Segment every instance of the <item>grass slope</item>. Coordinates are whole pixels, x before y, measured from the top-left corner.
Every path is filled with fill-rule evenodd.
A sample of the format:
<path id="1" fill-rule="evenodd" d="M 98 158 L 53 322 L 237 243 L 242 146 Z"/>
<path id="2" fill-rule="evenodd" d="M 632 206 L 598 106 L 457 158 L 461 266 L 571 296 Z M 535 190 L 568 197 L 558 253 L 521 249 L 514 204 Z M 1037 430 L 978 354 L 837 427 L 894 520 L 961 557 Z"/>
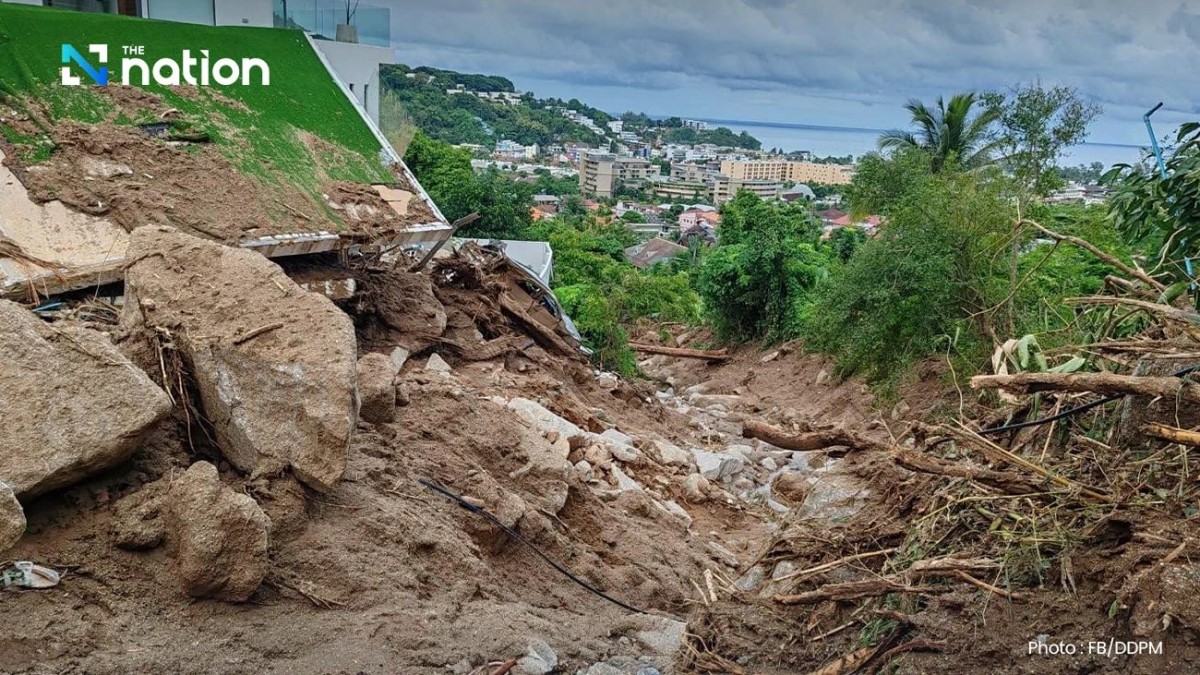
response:
<path id="1" fill-rule="evenodd" d="M 147 64 L 164 57 L 180 60 L 185 47 L 197 58 L 201 49 L 209 49 L 211 63 L 220 58 L 262 58 L 271 66 L 271 85 L 198 87 L 196 96 L 152 84 L 143 89 L 162 96 L 195 126 L 205 130 L 239 169 L 269 182 L 286 182 L 315 190 L 322 177 L 363 182 L 389 181 L 390 177 L 378 160 L 380 145 L 326 71 L 300 31 L 249 27 L 213 27 L 106 15 L 0 4 L 0 92 L 18 101 L 26 97 L 40 100 L 53 118 L 95 123 L 111 117 L 112 103 L 93 86 L 64 87 L 59 84 L 61 44 L 70 43 L 86 56 L 89 43 L 109 45 L 110 88 L 120 77 L 120 59 L 125 45 L 144 45 Z M 298 132 L 306 132 L 330 144 L 319 151 L 311 150 Z M 32 149 L 24 158 L 27 162 L 45 158 L 47 151 L 26 143 Z M 123 115 L 114 121 L 129 124 L 145 121 Z M 4 133 L 16 144 L 30 139 L 14 138 L 11 129 Z"/>

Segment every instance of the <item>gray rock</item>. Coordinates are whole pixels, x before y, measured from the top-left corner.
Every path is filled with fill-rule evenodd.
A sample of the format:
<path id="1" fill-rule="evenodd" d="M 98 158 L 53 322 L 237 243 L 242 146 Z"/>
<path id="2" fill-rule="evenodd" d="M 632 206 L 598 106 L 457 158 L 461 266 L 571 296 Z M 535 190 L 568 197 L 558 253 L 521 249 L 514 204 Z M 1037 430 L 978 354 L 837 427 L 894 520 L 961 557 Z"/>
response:
<path id="1" fill-rule="evenodd" d="M 779 580 L 797 571 L 798 569 L 797 565 L 791 561 L 785 560 L 776 564 L 772 572 L 771 577 L 772 580 Z"/>
<path id="2" fill-rule="evenodd" d="M 169 415 L 171 403 L 165 392 L 115 348 L 104 334 L 78 327 L 52 326 L 17 304 L 0 299 L 0 408 L 3 412 L 0 435 L 0 477 L 21 499 L 35 496 L 72 484 L 90 475 L 120 465 L 132 455 L 155 424 Z"/>
<path id="3" fill-rule="evenodd" d="M 21 505 L 18 501 L 12 489 L 6 484 L 0 481 L 0 554 L 15 546 L 24 534 L 26 527 L 26 519 Z"/>
<path id="4" fill-rule="evenodd" d="M 745 573 L 735 581 L 734 585 L 740 590 L 747 592 L 753 591 L 761 586 L 766 577 L 766 565 L 760 564 L 752 567 Z"/>
<path id="5" fill-rule="evenodd" d="M 545 434 L 553 431 L 558 433 L 561 437 L 568 438 L 587 435 L 581 428 L 549 410 L 537 402 L 525 398 L 517 397 L 508 401 L 506 406 L 517 414 L 530 426 Z"/>
<path id="6" fill-rule="evenodd" d="M 740 396 L 730 395 L 692 394 L 687 397 L 690 403 L 697 407 L 706 408 L 710 408 L 714 406 L 720 406 L 726 410 L 731 409 L 743 403 L 744 399 Z"/>
<path id="7" fill-rule="evenodd" d="M 452 369 L 439 354 L 433 352 L 430 356 L 424 368 L 425 371 L 437 374 L 448 375 L 452 373 Z"/>
<path id="8" fill-rule="evenodd" d="M 669 500 L 661 504 L 665 511 L 669 513 L 683 522 L 685 530 L 691 527 L 693 519 L 686 509 L 673 500 Z"/>
<path id="9" fill-rule="evenodd" d="M 638 491 L 644 491 L 643 486 L 623 472 L 615 463 L 610 470 L 613 477 L 617 484 L 616 489 L 621 492 Z"/>
<path id="10" fill-rule="evenodd" d="M 674 656 L 683 645 L 687 623 L 659 616 L 646 617 L 644 627 L 632 633 L 632 637 L 643 645 L 655 656 Z"/>
<path id="11" fill-rule="evenodd" d="M 590 463 L 585 460 L 581 460 L 574 465 L 575 471 L 579 474 L 580 478 L 586 481 L 594 479 L 593 469 Z"/>
<path id="12" fill-rule="evenodd" d="M 653 440 L 653 447 L 656 452 L 658 461 L 665 465 L 673 466 L 690 467 L 693 463 L 692 455 L 678 446 L 665 440 L 659 439 Z"/>
<path id="13" fill-rule="evenodd" d="M 683 480 L 682 485 L 683 496 L 689 503 L 703 503 L 709 499 L 708 492 L 710 488 L 710 483 L 703 475 L 697 473 L 686 476 Z"/>
<path id="14" fill-rule="evenodd" d="M 127 270 L 122 325 L 168 329 L 192 367 L 204 413 L 211 423 L 222 453 L 236 468 L 254 475 L 274 475 L 290 467 L 299 480 L 319 491 L 329 491 L 342 477 L 358 414 L 356 379 L 357 341 L 352 320 L 325 296 L 302 290 L 274 263 L 253 250 L 225 246 L 159 226 L 143 226 L 132 233 L 127 257 L 135 263 Z"/>
<path id="15" fill-rule="evenodd" d="M 770 457 L 766 457 L 761 460 L 760 465 L 765 469 L 770 472 L 775 472 L 778 468 L 778 464 L 774 458 Z"/>
<path id="16" fill-rule="evenodd" d="M 708 480 L 724 480 L 742 471 L 745 461 L 743 457 L 705 451 L 698 448 L 692 448 L 691 453 L 701 474 Z"/>
<path id="17" fill-rule="evenodd" d="M 554 671 L 558 663 L 557 653 L 543 640 L 535 639 L 528 644 L 524 656 L 520 658 L 511 672 L 520 675 L 546 675 Z"/>
<path id="18" fill-rule="evenodd" d="M 390 358 L 397 372 L 401 371 L 406 363 L 410 355 L 410 351 L 404 347 L 396 346 L 390 353 Z"/>
<path id="19" fill-rule="evenodd" d="M 356 369 L 358 390 L 361 403 L 359 416 L 367 422 L 376 423 L 389 423 L 395 420 L 396 395 L 395 377 L 399 371 L 390 357 L 378 353 L 368 353 L 358 360 Z"/>
<path id="20" fill-rule="evenodd" d="M 739 567 L 740 563 L 736 555 L 723 546 L 716 542 L 709 542 L 706 547 L 710 555 L 715 559 L 727 566 L 735 569 Z"/>
<path id="21" fill-rule="evenodd" d="M 268 538 L 271 522 L 251 497 L 234 491 L 220 481 L 216 468 L 210 463 L 201 461 L 194 464 L 171 486 L 168 498 L 168 531 L 177 548 L 180 579 L 187 593 L 195 597 L 206 597 L 235 602 L 246 601 L 261 583 L 268 569 Z"/>

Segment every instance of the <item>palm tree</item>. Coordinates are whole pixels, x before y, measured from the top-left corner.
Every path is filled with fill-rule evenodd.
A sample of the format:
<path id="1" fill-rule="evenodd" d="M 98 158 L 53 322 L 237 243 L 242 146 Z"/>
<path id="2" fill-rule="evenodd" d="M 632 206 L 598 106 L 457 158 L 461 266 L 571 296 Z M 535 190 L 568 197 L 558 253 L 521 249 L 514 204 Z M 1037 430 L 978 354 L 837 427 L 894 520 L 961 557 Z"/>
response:
<path id="1" fill-rule="evenodd" d="M 957 157 L 962 166 L 969 168 L 977 168 L 990 162 L 995 143 L 989 136 L 990 127 L 998 119 L 999 111 L 991 106 L 971 118 L 971 109 L 978 100 L 974 92 L 955 94 L 946 105 L 940 96 L 933 110 L 917 99 L 910 100 L 904 107 L 911 113 L 914 131 L 892 130 L 884 133 L 877 139 L 880 150 L 911 148 L 923 149 L 931 154 L 933 171 L 938 172 L 952 156 Z"/>

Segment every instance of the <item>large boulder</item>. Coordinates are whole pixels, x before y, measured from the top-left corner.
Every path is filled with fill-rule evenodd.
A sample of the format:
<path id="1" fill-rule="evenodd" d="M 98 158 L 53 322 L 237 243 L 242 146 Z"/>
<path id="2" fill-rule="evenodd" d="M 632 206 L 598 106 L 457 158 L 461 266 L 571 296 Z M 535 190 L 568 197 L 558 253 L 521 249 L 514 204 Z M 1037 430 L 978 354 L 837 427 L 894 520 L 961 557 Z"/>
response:
<path id="1" fill-rule="evenodd" d="M 24 534 L 26 527 L 26 521 L 22 507 L 10 486 L 0 481 L 0 554 L 13 547 Z"/>
<path id="2" fill-rule="evenodd" d="M 160 226 L 146 226 L 133 231 L 127 256 L 136 262 L 127 270 L 125 311 L 121 322 L 133 326 L 140 324 L 168 329 L 191 365 L 205 415 L 212 424 L 222 453 L 236 468 L 254 475 L 272 475 L 290 467 L 297 477 L 315 490 L 328 491 L 342 476 L 359 409 L 356 385 L 356 337 L 351 319 L 324 296 L 300 289 L 278 266 L 252 250 L 226 247 Z"/>
<path id="3" fill-rule="evenodd" d="M 0 443 L 0 477 L 18 497 L 26 498 L 69 485 L 89 475 L 123 463 L 137 449 L 150 429 L 170 413 L 171 403 L 165 392 L 126 358 L 101 333 L 77 327 L 52 326 L 15 303 L 0 300 L 0 410 L 4 410 Z"/>
<path id="4" fill-rule="evenodd" d="M 206 461 L 194 463 L 172 486 L 168 496 L 167 529 L 171 540 L 175 543 L 180 579 L 187 593 L 195 597 L 207 597 L 234 602 L 246 601 L 261 583 L 268 569 L 268 540 L 271 522 L 254 500 L 247 495 L 236 492 L 221 482 L 216 467 Z"/>

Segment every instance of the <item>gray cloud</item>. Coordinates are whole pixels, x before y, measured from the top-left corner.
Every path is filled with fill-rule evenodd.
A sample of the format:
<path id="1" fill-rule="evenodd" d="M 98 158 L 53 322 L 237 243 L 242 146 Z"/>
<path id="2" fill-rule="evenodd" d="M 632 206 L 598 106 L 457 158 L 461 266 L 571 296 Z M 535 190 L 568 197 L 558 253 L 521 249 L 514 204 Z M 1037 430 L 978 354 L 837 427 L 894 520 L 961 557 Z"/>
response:
<path id="1" fill-rule="evenodd" d="M 1016 0 L 1000 3 L 989 0 L 610 0 L 438 0 L 434 2 L 367 0 L 370 4 L 391 6 L 393 43 L 402 62 L 497 74 L 561 91 L 579 85 L 610 99 L 591 101 L 607 108 L 666 109 L 754 119 L 792 119 L 796 110 L 820 112 L 813 104 L 823 102 L 828 110 L 822 122 L 889 126 L 903 120 L 898 105 L 911 96 L 926 98 L 965 89 L 994 89 L 1039 77 L 1046 83 L 1074 85 L 1109 108 L 1109 121 L 1131 119 L 1158 100 L 1168 101 L 1164 119 L 1200 108 L 1200 13 L 1177 0 Z M 829 106 L 830 99 L 856 101 L 851 121 Z M 746 99 L 755 93 L 756 108 L 747 111 Z"/>

